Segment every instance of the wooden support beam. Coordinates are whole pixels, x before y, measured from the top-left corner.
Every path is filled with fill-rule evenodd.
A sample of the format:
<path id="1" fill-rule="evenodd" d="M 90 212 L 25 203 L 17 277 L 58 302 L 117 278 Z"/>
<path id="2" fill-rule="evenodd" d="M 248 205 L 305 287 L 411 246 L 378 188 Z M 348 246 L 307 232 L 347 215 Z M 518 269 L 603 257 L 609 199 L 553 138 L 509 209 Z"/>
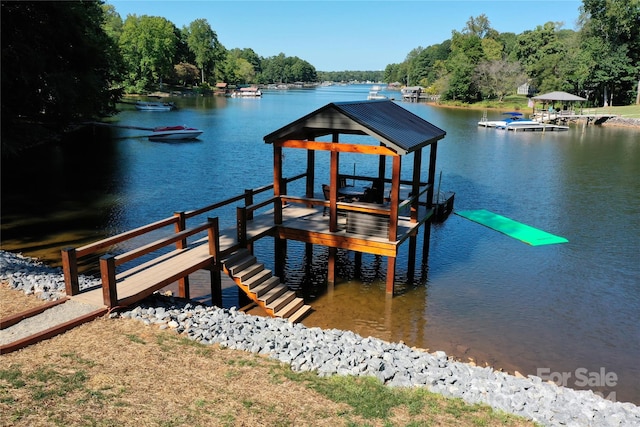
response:
<path id="1" fill-rule="evenodd" d="M 355 144 L 341 143 L 336 138 L 331 142 L 296 140 L 289 140 L 277 142 L 274 143 L 274 149 L 283 147 L 290 148 L 297 148 L 311 150 L 339 152 L 345 152 L 365 154 L 392 156 L 399 156 L 399 154 L 385 146 L 359 145 Z"/>
<path id="2" fill-rule="evenodd" d="M 328 247 L 328 264 L 327 283 L 329 289 L 333 290 L 335 284 L 336 268 L 336 261 L 337 249 L 333 247 Z"/>
<path id="3" fill-rule="evenodd" d="M 395 266 L 396 262 L 396 257 L 387 257 L 387 265 L 386 288 L 386 293 L 392 295 L 394 294 Z"/>

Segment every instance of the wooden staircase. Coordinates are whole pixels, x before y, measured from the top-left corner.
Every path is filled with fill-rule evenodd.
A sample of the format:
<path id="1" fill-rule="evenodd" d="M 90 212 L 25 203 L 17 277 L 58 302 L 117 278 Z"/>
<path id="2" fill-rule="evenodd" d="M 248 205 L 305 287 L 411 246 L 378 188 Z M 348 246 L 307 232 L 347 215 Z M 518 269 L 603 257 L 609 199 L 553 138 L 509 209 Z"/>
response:
<path id="1" fill-rule="evenodd" d="M 272 275 L 272 271 L 267 269 L 246 249 L 241 249 L 222 261 L 223 269 L 252 301 L 265 310 L 267 314 L 273 317 L 285 318 L 294 323 L 299 321 L 312 310 L 311 306 L 304 304 L 304 300 L 300 298 L 275 276 Z"/>

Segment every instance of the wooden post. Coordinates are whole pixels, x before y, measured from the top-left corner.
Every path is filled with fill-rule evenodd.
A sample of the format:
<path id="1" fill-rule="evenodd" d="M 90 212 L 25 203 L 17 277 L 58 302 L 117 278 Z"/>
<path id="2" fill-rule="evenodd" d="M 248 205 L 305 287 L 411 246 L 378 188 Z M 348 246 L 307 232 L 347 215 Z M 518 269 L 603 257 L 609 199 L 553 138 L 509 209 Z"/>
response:
<path id="1" fill-rule="evenodd" d="M 331 151 L 330 156 L 330 198 L 329 221 L 329 229 L 332 233 L 338 230 L 337 223 L 337 211 L 338 183 L 339 161 L 339 151 Z M 333 143 L 338 143 L 338 133 L 333 133 Z"/>
<path id="2" fill-rule="evenodd" d="M 387 257 L 387 265 L 386 288 L 386 293 L 392 295 L 394 294 L 394 287 L 395 271 L 396 257 Z"/>
<path id="3" fill-rule="evenodd" d="M 315 171 L 315 150 L 307 150 L 307 166 L 306 189 L 306 193 L 305 197 L 310 198 L 314 198 Z"/>
<path id="4" fill-rule="evenodd" d="M 245 201 L 245 207 L 250 206 L 252 205 L 254 201 L 253 194 L 253 190 L 249 189 L 245 189 L 244 191 Z M 248 220 L 252 220 L 253 218 L 253 211 L 247 213 L 246 218 Z"/>
<path id="5" fill-rule="evenodd" d="M 378 175 L 378 179 L 377 183 L 378 193 L 376 203 L 383 204 L 385 196 L 384 191 L 385 189 L 386 157 L 385 155 L 379 155 Z"/>
<path id="6" fill-rule="evenodd" d="M 247 211 L 245 207 L 237 207 L 237 240 L 239 244 L 243 248 L 247 246 L 247 238 L 246 234 L 247 228 Z"/>
<path id="7" fill-rule="evenodd" d="M 189 276 L 185 276 L 178 279 L 178 295 L 182 298 L 190 299 L 189 284 Z M 174 212 L 174 216 L 178 218 L 178 220 L 175 225 L 175 232 L 178 233 L 186 229 L 186 218 L 185 213 L 181 211 L 176 211 L 178 212 Z M 187 240 L 186 238 L 176 242 L 176 249 L 185 249 L 187 246 Z"/>
<path id="8" fill-rule="evenodd" d="M 278 225 L 282 224 L 283 218 L 283 205 L 280 198 L 277 198 L 274 203 L 274 224 Z"/>
<path id="9" fill-rule="evenodd" d="M 420 149 L 414 153 L 413 177 L 412 180 L 412 193 L 415 197 L 420 193 L 421 167 L 422 149 Z M 420 198 L 416 197 L 411 204 L 411 210 L 410 221 L 413 223 L 417 222 L 418 213 L 419 205 L 419 199 Z"/>
<path id="10" fill-rule="evenodd" d="M 407 276 L 409 282 L 413 282 L 415 275 L 415 261 L 417 241 L 417 232 L 411 235 L 409 239 L 408 261 L 407 270 Z"/>
<path id="11" fill-rule="evenodd" d="M 287 246 L 287 239 L 280 239 L 277 235 L 274 239 L 274 250 L 275 258 L 274 256 L 275 267 L 275 275 L 280 278 L 283 283 L 285 280 L 285 269 Z"/>
<path id="12" fill-rule="evenodd" d="M 105 254 L 99 259 L 101 275 L 102 282 L 103 302 L 107 307 L 112 308 L 118 305 L 116 281 L 115 256 L 109 254 Z"/>
<path id="13" fill-rule="evenodd" d="M 389 234 L 389 241 L 397 241 L 398 210 L 401 169 L 401 156 L 393 156 L 392 177 L 392 183 L 390 207 Z"/>
<path id="14" fill-rule="evenodd" d="M 328 267 L 327 280 L 328 288 L 332 291 L 335 284 L 336 260 L 337 249 L 333 247 L 328 247 Z"/>
<path id="15" fill-rule="evenodd" d="M 214 260 L 213 264 L 209 268 L 210 272 L 212 305 L 220 307 L 222 306 L 221 275 L 220 271 L 221 267 L 220 261 L 219 222 L 218 217 L 213 218 L 208 218 L 207 220 L 211 225 L 208 229 L 208 236 L 209 254 L 213 256 Z"/>
<path id="16" fill-rule="evenodd" d="M 66 248 L 62 250 L 62 261 L 65 284 L 65 289 L 67 296 L 77 295 L 79 292 L 79 285 L 77 263 L 77 256 L 75 248 Z"/>
<path id="17" fill-rule="evenodd" d="M 437 142 L 433 142 L 430 146 L 430 160 L 428 174 L 428 182 L 430 186 L 427 192 L 427 207 L 428 209 L 432 208 L 432 204 L 434 192 L 435 174 L 436 166 L 437 146 Z"/>

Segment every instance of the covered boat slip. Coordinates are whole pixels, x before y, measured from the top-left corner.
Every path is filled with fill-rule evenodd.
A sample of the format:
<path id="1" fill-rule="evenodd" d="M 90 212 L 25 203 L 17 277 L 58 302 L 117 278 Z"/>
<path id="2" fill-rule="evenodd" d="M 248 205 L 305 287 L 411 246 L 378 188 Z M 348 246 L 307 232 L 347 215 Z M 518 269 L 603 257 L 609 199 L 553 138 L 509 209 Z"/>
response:
<path id="1" fill-rule="evenodd" d="M 361 252 L 387 256 L 386 292 L 394 294 L 395 264 L 400 244 L 409 240 L 409 273 L 414 269 L 418 229 L 420 225 L 431 222 L 433 211 L 433 201 L 437 148 L 437 142 L 445 136 L 446 132 L 389 100 L 364 101 L 331 103 L 265 136 L 263 141 L 273 145 L 274 179 L 274 196 L 285 202 L 311 206 L 317 202 L 310 200 L 324 182 L 316 182 L 316 152 L 328 152 L 330 157 L 328 203 L 328 231 L 286 227 L 276 216 L 279 244 L 285 244 L 288 239 L 329 247 L 328 271 L 327 278 L 330 287 L 335 283 L 336 249 L 343 248 Z M 346 177 L 340 171 L 340 155 L 344 153 L 378 157 L 378 172 L 376 176 L 364 177 L 346 176 L 350 178 L 370 181 L 375 195 L 371 203 L 339 203 L 339 192 L 341 177 Z M 288 196 L 283 167 L 283 151 L 290 149 L 306 149 L 306 194 L 302 198 Z M 401 203 L 400 196 L 402 157 L 413 154 L 412 179 L 406 183 L 411 186 L 410 197 Z M 429 160 L 426 181 L 422 176 L 422 150 L 429 146 Z M 344 135 L 367 136 L 365 144 L 345 142 Z M 430 228 L 425 226 L 424 246 L 428 245 Z M 403 206 L 409 211 L 406 219 L 398 215 Z M 391 168 L 390 178 L 386 175 L 387 158 L 390 158 Z M 345 228 L 340 227 L 343 214 L 345 218 Z M 384 194 L 389 184 L 389 194 Z M 419 209 L 422 204 L 426 209 Z"/>

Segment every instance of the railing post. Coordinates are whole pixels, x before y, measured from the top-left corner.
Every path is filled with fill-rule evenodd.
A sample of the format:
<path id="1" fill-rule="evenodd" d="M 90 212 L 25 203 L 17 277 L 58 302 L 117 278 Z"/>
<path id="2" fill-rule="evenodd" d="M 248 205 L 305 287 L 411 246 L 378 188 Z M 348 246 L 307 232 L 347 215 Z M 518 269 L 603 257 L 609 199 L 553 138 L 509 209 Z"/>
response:
<path id="1" fill-rule="evenodd" d="M 254 202 L 253 191 L 252 189 L 245 189 L 244 193 L 245 195 L 245 207 L 253 205 Z M 253 218 L 253 210 L 246 215 L 247 220 L 252 220 Z"/>
<path id="2" fill-rule="evenodd" d="M 178 218 L 178 220 L 175 225 L 175 232 L 178 233 L 186 229 L 186 217 L 184 211 L 174 211 L 174 216 Z M 187 244 L 186 238 L 182 240 L 175 243 L 177 249 L 182 249 L 186 248 Z"/>
<path id="3" fill-rule="evenodd" d="M 117 306 L 118 301 L 117 296 L 115 262 L 115 256 L 109 254 L 105 254 L 100 259 L 100 268 L 102 283 L 103 301 L 106 306 L 110 308 Z"/>
<path id="4" fill-rule="evenodd" d="M 278 225 L 282 224 L 283 217 L 282 212 L 283 207 L 282 205 L 282 201 L 280 197 L 278 197 L 274 202 L 274 224 Z"/>
<path id="5" fill-rule="evenodd" d="M 64 248 L 61 255 L 64 275 L 66 295 L 71 296 L 79 294 L 79 287 L 77 263 L 77 256 L 75 248 Z"/>
<path id="6" fill-rule="evenodd" d="M 246 234 L 247 228 L 247 211 L 245 207 L 237 207 L 237 240 L 239 245 L 244 248 L 247 244 L 247 238 Z"/>
<path id="7" fill-rule="evenodd" d="M 210 224 L 208 231 L 208 236 L 209 254 L 213 256 L 214 260 L 213 265 L 210 266 L 210 280 L 212 305 L 220 307 L 222 306 L 222 292 L 221 269 L 222 267 L 220 258 L 219 221 L 218 217 L 207 218 L 207 220 Z"/>

